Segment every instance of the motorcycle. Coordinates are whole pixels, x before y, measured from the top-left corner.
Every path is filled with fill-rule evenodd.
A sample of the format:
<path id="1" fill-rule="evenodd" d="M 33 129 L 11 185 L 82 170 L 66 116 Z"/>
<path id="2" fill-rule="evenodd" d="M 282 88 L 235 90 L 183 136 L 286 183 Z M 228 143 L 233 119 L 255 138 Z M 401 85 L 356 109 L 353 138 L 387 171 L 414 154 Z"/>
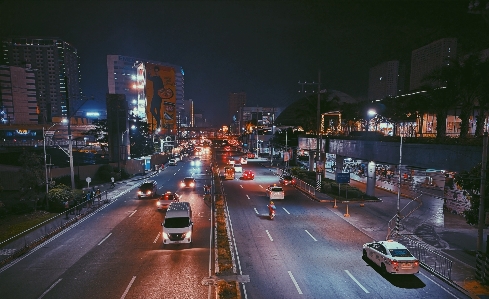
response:
<path id="1" fill-rule="evenodd" d="M 276 208 L 273 204 L 272 206 L 269 205 L 266 206 L 269 208 L 269 216 L 270 220 L 273 220 L 275 216 L 275 212 Z"/>

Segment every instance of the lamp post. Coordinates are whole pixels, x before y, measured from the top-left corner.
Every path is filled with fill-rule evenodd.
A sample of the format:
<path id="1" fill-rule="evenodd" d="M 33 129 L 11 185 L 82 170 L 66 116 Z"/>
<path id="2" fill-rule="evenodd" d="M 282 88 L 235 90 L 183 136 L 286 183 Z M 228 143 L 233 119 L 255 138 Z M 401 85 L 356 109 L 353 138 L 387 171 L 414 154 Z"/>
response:
<path id="1" fill-rule="evenodd" d="M 46 142 L 46 137 L 52 137 L 54 136 L 54 132 L 48 131 L 52 128 L 57 124 L 54 124 L 46 130 L 45 129 L 43 126 L 43 145 L 44 153 L 45 173 L 45 180 L 46 196 L 48 195 L 49 189 L 48 173 L 47 164 Z M 47 207 L 49 210 L 49 200 L 47 200 Z"/>

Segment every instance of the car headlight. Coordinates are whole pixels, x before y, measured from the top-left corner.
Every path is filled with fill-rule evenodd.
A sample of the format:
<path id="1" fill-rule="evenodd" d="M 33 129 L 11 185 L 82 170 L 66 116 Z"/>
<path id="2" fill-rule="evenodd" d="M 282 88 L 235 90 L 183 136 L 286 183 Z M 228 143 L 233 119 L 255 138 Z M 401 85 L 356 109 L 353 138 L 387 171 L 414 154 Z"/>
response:
<path id="1" fill-rule="evenodd" d="M 148 194 L 148 195 L 152 193 L 152 191 L 147 191 L 146 194 Z"/>
<path id="2" fill-rule="evenodd" d="M 157 205 L 158 206 L 162 205 L 161 204 L 158 200 Z"/>
<path id="3" fill-rule="evenodd" d="M 165 232 L 164 231 L 162 235 L 163 239 L 169 239 L 168 234 Z"/>
<path id="4" fill-rule="evenodd" d="M 194 182 L 190 183 L 190 187 L 194 187 L 196 185 L 193 183 Z"/>
<path id="5" fill-rule="evenodd" d="M 191 161 L 191 165 L 194 166 L 195 165 L 195 161 Z"/>
<path id="6" fill-rule="evenodd" d="M 142 191 L 138 191 L 139 196 L 140 195 L 144 193 Z"/>
<path id="7" fill-rule="evenodd" d="M 185 183 L 182 182 L 180 185 L 181 187 L 185 187 Z"/>
<path id="8" fill-rule="evenodd" d="M 191 236 L 191 231 L 189 231 L 185 234 L 185 238 L 190 238 Z"/>

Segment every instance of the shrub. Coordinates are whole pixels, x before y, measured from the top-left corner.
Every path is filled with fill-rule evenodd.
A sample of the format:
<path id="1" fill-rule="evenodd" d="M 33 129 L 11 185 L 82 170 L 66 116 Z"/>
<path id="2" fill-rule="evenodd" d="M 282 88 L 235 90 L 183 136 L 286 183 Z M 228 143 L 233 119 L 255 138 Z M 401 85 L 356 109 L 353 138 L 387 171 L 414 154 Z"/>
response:
<path id="1" fill-rule="evenodd" d="M 99 179 L 104 182 L 107 182 L 111 181 L 111 177 L 113 177 L 114 170 L 113 167 L 108 164 L 106 164 L 99 167 L 95 175 L 96 178 Z"/>

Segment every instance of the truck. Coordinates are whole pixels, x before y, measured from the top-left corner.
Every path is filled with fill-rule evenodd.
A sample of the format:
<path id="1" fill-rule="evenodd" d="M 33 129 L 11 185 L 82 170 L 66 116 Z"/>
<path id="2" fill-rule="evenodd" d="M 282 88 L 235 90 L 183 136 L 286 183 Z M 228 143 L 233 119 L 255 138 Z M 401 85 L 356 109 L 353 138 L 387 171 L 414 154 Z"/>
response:
<path id="1" fill-rule="evenodd" d="M 232 166 L 225 166 L 224 169 L 224 178 L 227 180 L 233 180 L 235 177 L 235 171 L 234 166 L 230 165 Z"/>

